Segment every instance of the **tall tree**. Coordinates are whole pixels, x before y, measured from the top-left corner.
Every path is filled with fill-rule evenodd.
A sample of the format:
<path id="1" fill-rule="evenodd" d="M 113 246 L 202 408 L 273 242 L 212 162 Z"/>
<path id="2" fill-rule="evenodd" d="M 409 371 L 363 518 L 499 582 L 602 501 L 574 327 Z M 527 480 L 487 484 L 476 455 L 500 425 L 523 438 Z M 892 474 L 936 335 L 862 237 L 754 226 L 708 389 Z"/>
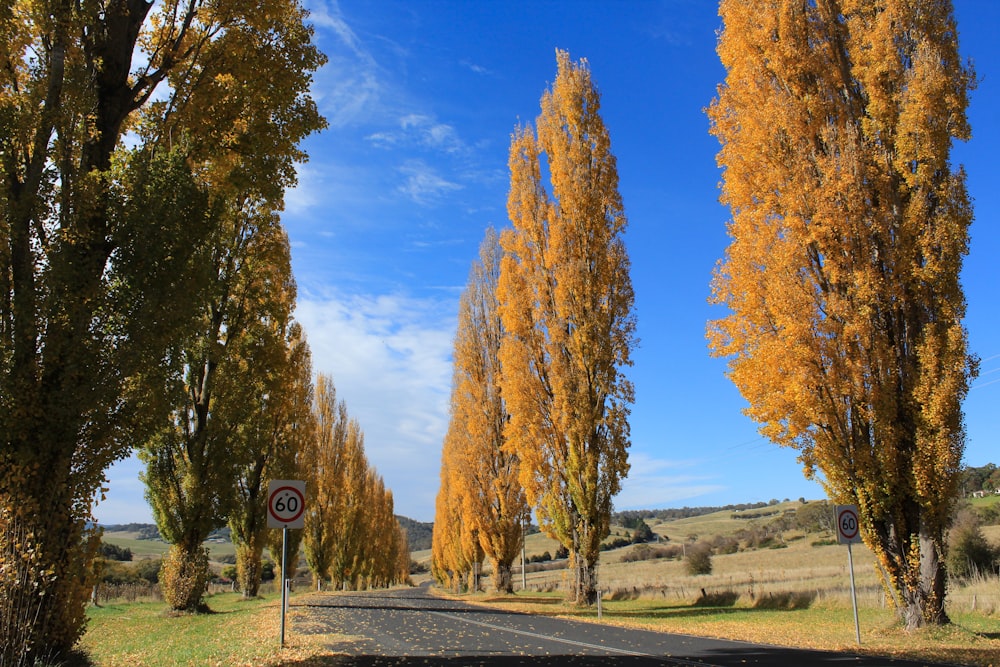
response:
<path id="1" fill-rule="evenodd" d="M 340 474 L 332 491 L 336 498 L 337 512 L 329 524 L 333 535 L 331 578 L 338 587 L 356 583 L 362 575 L 363 545 L 371 539 L 366 521 L 366 513 L 371 507 L 372 500 L 367 487 L 369 468 L 364 449 L 364 434 L 357 420 L 352 418 L 346 423 L 346 434 L 342 446 Z M 327 477 L 322 483 L 334 484 L 334 479 Z"/>
<path id="2" fill-rule="evenodd" d="M 305 512 L 305 525 L 303 533 L 303 540 L 307 565 L 312 573 L 314 586 L 320 591 L 324 581 L 330 579 L 335 547 L 335 535 L 334 526 L 339 516 L 339 491 L 342 487 L 346 468 L 344 459 L 348 417 L 345 403 L 336 401 L 336 389 L 331 377 L 320 374 L 316 381 L 313 411 L 316 429 L 315 434 L 304 451 L 303 463 L 309 497 Z"/>
<path id="3" fill-rule="evenodd" d="M 459 321 L 454 346 L 454 384 L 451 399 L 451 419 L 455 422 L 456 448 L 451 468 L 455 489 L 461 489 L 463 522 L 473 529 L 492 565 L 494 587 L 499 592 L 513 592 L 511 569 L 522 545 L 522 525 L 528 511 L 524 491 L 519 478 L 518 454 L 505 447 L 504 427 L 509 418 L 500 389 L 500 346 L 504 333 L 500 319 L 497 292 L 502 251 L 495 231 L 490 227 L 480 248 L 480 259 L 473 264 L 466 289 L 462 295 L 459 308 Z"/>
<path id="4" fill-rule="evenodd" d="M 288 470 L 294 470 L 298 452 L 309 444 L 307 439 L 314 434 L 310 428 L 312 388 L 310 353 L 300 325 L 293 322 L 286 328 L 278 328 L 257 340 L 258 353 L 249 355 L 247 359 L 255 369 L 255 394 L 253 403 L 260 407 L 243 425 L 238 434 L 238 453 L 234 453 L 242 462 L 236 481 L 236 495 L 229 516 L 229 524 L 237 558 L 237 580 L 244 597 L 256 597 L 261 583 L 262 552 L 268 540 L 266 496 L 269 482 Z"/>
<path id="5" fill-rule="evenodd" d="M 164 153 L 197 145 L 207 152 L 236 149 L 252 138 L 258 160 L 276 167 L 266 179 L 279 188 L 300 154 L 292 149 L 304 126 L 315 125 L 316 113 L 303 85 L 320 62 L 297 2 L 284 0 L 257 5 L 221 0 L 208 12 L 202 2 L 115 0 L 97 3 L 15 2 L 4 4 L 0 26 L 0 310 L 0 561 L 17 567 L 0 567 L 0 625 L 18 639 L 4 643 L 2 659 L 34 661 L 43 651 L 57 657 L 69 649 L 82 632 L 87 591 L 85 527 L 108 466 L 146 437 L 160 403 L 126 400 L 140 370 L 156 367 L 175 331 L 192 313 L 182 305 L 197 289 L 188 283 L 192 256 L 203 248 L 208 216 L 197 210 L 203 178 L 192 179 L 190 161 L 160 162 Z M 252 71 L 258 84 L 272 77 L 281 86 L 255 97 L 284 105 L 292 114 L 277 113 L 279 132 L 263 132 L 265 119 L 234 116 L 233 95 L 219 95 L 223 83 L 236 93 Z M 200 120 L 168 133 L 164 120 L 186 113 Z M 132 129 L 134 152 L 123 147 L 121 137 Z M 169 90 L 153 96 L 169 76 Z"/>
<path id="6" fill-rule="evenodd" d="M 575 573 L 573 596 L 578 603 L 592 603 L 596 596 L 596 570 L 600 541 L 608 534 L 612 500 L 628 470 L 629 408 L 634 391 L 621 369 L 631 364 L 635 325 L 629 260 L 623 239 L 626 224 L 608 132 L 599 114 L 600 100 L 585 59 L 573 64 L 565 51 L 557 51 L 558 73 L 552 88 L 543 95 L 536 134 L 528 127 L 515 132 L 510 151 L 511 185 L 507 209 L 514 228 L 501 236 L 504 252 L 499 283 L 500 313 L 506 333 L 501 344 L 501 387 L 511 418 L 506 428 L 508 447 L 520 457 L 520 476 L 530 504 L 536 507 L 542 529 L 569 549 Z M 545 157 L 552 195 L 542 182 L 541 155 Z"/>
<path id="7" fill-rule="evenodd" d="M 271 370 L 278 364 L 273 355 L 281 353 L 274 335 L 288 323 L 295 294 L 287 238 L 276 216 L 247 205 L 223 215 L 224 220 L 213 253 L 215 275 L 195 331 L 178 343 L 171 358 L 173 413 L 170 421 L 144 447 L 139 456 L 148 464 L 143 476 L 160 534 L 172 545 L 160 579 L 166 600 L 174 609 L 199 609 L 209 576 L 203 542 L 213 530 L 225 524 L 236 504 L 241 472 L 256 459 L 265 442 L 251 433 Z"/>
<path id="8" fill-rule="evenodd" d="M 959 60 L 956 28 L 950 1 L 722 1 L 723 28 L 717 49 L 728 74 L 710 110 L 713 132 L 723 145 L 717 160 L 724 170 L 722 201 L 731 208 L 730 245 L 713 281 L 713 299 L 731 313 L 709 324 L 710 345 L 715 355 L 729 357 L 729 375 L 749 403 L 746 412 L 776 444 L 798 448 L 808 477 L 818 472 L 832 499 L 859 505 L 863 538 L 877 556 L 888 587 L 908 627 L 945 622 L 944 532 L 958 484 L 964 437 L 960 404 L 975 370 L 961 323 L 966 303 L 958 280 L 972 215 L 963 172 L 949 165 L 951 141 L 970 136 L 965 114 L 972 74 Z"/>
<path id="9" fill-rule="evenodd" d="M 463 486 L 458 483 L 458 475 L 454 472 L 457 449 L 455 431 L 459 424 L 452 420 L 446 434 L 443 450 L 439 490 L 437 495 L 432 543 L 432 571 L 439 583 L 450 585 L 457 593 L 468 583 L 474 585 L 473 574 L 485 557 L 482 548 L 471 522 L 466 522 L 464 514 Z"/>

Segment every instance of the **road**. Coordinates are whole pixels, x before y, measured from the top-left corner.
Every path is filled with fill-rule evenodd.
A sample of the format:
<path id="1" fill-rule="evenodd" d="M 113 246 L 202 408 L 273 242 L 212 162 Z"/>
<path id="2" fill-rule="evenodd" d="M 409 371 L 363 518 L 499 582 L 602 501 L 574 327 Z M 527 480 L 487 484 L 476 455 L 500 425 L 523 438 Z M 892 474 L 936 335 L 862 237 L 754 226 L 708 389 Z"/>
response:
<path id="1" fill-rule="evenodd" d="M 293 602 L 299 619 L 292 630 L 340 635 L 346 639 L 331 648 L 345 657 L 333 659 L 330 664 L 366 667 L 452 666 L 456 665 L 564 667 L 642 667 L 665 666 L 729 667 L 752 665 L 763 667 L 916 667 L 927 663 L 786 648 L 629 629 L 496 610 L 433 597 L 423 588 L 310 596 Z"/>

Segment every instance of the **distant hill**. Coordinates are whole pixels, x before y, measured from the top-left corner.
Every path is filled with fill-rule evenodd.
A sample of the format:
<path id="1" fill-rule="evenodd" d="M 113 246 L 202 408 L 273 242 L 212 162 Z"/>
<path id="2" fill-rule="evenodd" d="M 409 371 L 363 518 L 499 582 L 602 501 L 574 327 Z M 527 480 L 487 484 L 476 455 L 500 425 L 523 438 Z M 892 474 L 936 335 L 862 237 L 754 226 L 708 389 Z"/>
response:
<path id="1" fill-rule="evenodd" d="M 762 502 L 739 504 L 733 504 L 722 506 L 686 507 L 677 509 L 631 510 L 616 512 L 611 515 L 611 523 L 629 528 L 634 528 L 640 519 L 658 519 L 662 521 L 666 521 L 697 517 L 722 511 L 741 511 L 764 508 L 780 503 L 776 499 L 769 502 Z"/>
<path id="2" fill-rule="evenodd" d="M 429 550 L 432 546 L 432 539 L 433 523 L 421 522 L 400 515 L 396 515 L 396 519 L 407 532 L 409 548 L 411 553 L 416 551 Z"/>
<path id="3" fill-rule="evenodd" d="M 136 533 L 136 539 L 143 540 L 157 540 L 161 539 L 157 526 L 155 524 L 141 523 L 130 523 L 126 524 L 110 524 L 101 526 L 105 533 L 125 532 L 126 533 Z"/>
<path id="4" fill-rule="evenodd" d="M 396 517 L 402 527 L 407 530 L 409 547 L 411 552 L 431 549 L 432 533 L 433 523 L 420 522 L 406 517 L 397 515 Z M 136 534 L 136 539 L 143 540 L 161 540 L 156 524 L 136 523 L 127 524 L 111 524 L 102 526 L 106 534 L 120 532 Z M 208 540 L 230 541 L 230 531 L 228 526 L 214 532 L 209 536 Z"/>
<path id="5" fill-rule="evenodd" d="M 136 533 L 136 539 L 143 540 L 162 540 L 156 524 L 138 523 L 130 523 L 128 524 L 115 524 L 103 525 L 102 527 L 106 533 L 119 532 Z M 227 525 L 214 531 L 208 536 L 208 540 L 223 542 L 231 542 L 230 529 Z"/>

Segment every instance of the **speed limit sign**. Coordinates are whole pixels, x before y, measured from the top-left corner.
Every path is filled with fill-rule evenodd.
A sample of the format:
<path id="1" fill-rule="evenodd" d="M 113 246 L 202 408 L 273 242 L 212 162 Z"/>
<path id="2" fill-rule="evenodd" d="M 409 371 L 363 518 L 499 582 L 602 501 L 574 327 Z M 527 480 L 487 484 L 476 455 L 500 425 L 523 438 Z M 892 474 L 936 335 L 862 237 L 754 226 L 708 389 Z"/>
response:
<path id="1" fill-rule="evenodd" d="M 837 505 L 835 508 L 835 514 L 838 537 L 838 543 L 845 544 L 860 543 L 862 540 L 860 534 L 860 525 L 857 505 Z"/>
<path id="2" fill-rule="evenodd" d="M 267 512 L 269 528 L 304 528 L 305 511 L 305 482 L 297 480 L 270 480 L 268 487 Z"/>

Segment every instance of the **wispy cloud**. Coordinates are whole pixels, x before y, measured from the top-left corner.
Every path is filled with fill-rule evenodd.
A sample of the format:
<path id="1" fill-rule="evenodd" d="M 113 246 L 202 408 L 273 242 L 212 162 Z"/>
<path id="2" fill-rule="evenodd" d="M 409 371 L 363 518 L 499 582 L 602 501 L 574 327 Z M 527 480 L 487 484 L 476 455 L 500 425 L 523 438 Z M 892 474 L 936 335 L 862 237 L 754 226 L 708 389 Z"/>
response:
<path id="1" fill-rule="evenodd" d="M 451 372 L 451 356 L 457 301 L 451 297 L 437 299 L 390 295 L 352 295 L 330 292 L 324 294 L 300 295 L 296 315 L 309 336 L 314 371 L 330 374 L 351 415 L 357 418 L 364 430 L 367 456 L 393 490 L 398 512 L 427 521 L 432 518 L 442 439 L 447 425 Z"/>
<path id="2" fill-rule="evenodd" d="M 378 148 L 388 149 L 400 147 L 412 148 L 417 147 L 433 151 L 454 155 L 468 152 L 468 148 L 452 125 L 440 122 L 430 115 L 417 113 L 407 113 L 398 119 L 398 130 L 386 129 L 369 134 L 365 139 L 372 145 Z"/>
<path id="3" fill-rule="evenodd" d="M 332 127 L 342 127 L 371 117 L 373 108 L 378 106 L 383 89 L 378 77 L 378 66 L 375 59 L 345 19 L 337 2 L 317 0 L 311 4 L 310 20 L 317 29 L 328 31 L 334 39 L 327 42 L 326 54 L 330 60 L 316 75 L 316 80 L 311 92 L 320 109 Z"/>
<path id="4" fill-rule="evenodd" d="M 399 186 L 398 191 L 408 197 L 416 203 L 423 205 L 431 204 L 440 197 L 449 192 L 462 189 L 462 185 L 447 180 L 438 174 L 434 168 L 419 160 L 410 160 L 397 169 L 404 176 L 404 183 Z"/>
<path id="5" fill-rule="evenodd" d="M 493 72 L 487 68 L 467 60 L 463 60 L 459 62 L 462 66 L 477 74 L 482 75 L 492 75 Z"/>
<path id="6" fill-rule="evenodd" d="M 628 477 L 623 481 L 622 490 L 614 502 L 616 510 L 635 509 L 651 509 L 674 506 L 676 502 L 723 490 L 724 487 L 707 478 L 688 474 L 683 471 L 692 465 L 680 461 L 657 458 L 641 451 L 631 450 L 629 456 L 631 467 Z"/>

